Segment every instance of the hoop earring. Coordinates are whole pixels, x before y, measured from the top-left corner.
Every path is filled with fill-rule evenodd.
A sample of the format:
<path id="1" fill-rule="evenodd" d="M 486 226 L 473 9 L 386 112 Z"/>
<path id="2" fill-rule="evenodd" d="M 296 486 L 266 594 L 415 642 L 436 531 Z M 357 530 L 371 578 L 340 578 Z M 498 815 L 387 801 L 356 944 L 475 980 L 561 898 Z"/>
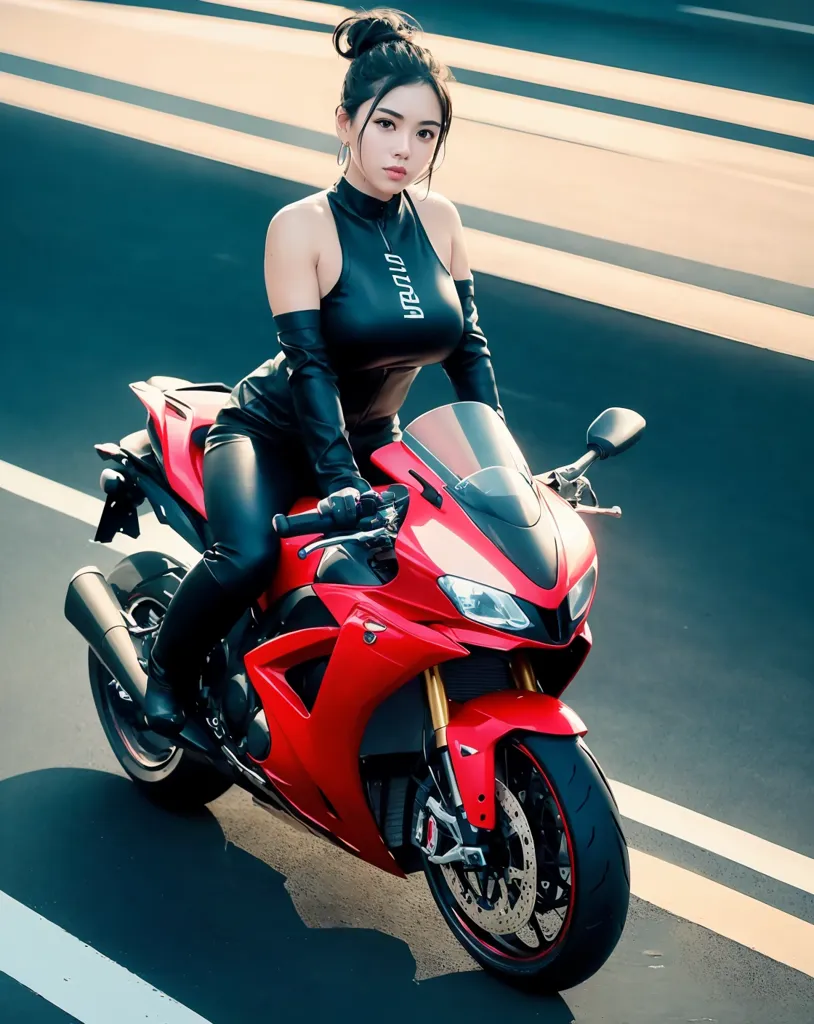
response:
<path id="1" fill-rule="evenodd" d="M 347 158 L 350 152 L 350 148 L 348 143 L 343 142 L 340 146 L 337 156 L 337 165 L 341 167 L 345 164 Z"/>

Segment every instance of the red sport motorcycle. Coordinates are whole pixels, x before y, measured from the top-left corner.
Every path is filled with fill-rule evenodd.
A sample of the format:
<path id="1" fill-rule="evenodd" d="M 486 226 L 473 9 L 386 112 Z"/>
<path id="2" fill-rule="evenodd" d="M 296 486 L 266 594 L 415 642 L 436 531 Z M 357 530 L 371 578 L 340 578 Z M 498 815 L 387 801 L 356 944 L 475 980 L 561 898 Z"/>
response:
<path id="1" fill-rule="evenodd" d="M 588 619 L 597 581 L 597 550 L 581 514 L 622 514 L 618 508 L 600 509 L 585 472 L 592 463 L 624 451 L 640 438 L 645 420 L 630 409 L 606 409 L 588 429 L 586 453 L 572 464 L 535 477 L 503 420 L 480 402 L 458 402 L 429 411 L 405 427 L 402 440 L 379 448 L 372 459 L 393 483 L 381 488 L 383 507 L 346 533 L 315 511 L 316 497 L 301 499 L 274 523 L 283 544 L 279 567 L 267 590 L 209 656 L 183 732 L 171 741 L 148 730 L 143 717 L 147 655 L 161 617 L 189 566 L 162 552 L 142 551 L 121 560 L 106 579 L 96 567 L 81 568 L 69 583 L 64 612 L 89 645 L 90 682 L 100 719 L 115 755 L 136 784 L 164 807 L 187 808 L 211 802 L 235 783 L 252 793 L 258 805 L 396 876 L 423 870 L 440 912 L 460 943 L 485 969 L 516 985 L 550 993 L 574 986 L 600 970 L 620 938 L 629 904 L 629 861 L 617 807 L 602 770 L 583 739 L 587 726 L 560 698 L 592 647 Z M 95 539 L 107 543 L 119 532 L 139 536 L 138 507 L 147 499 L 156 516 L 202 552 L 212 541 L 202 497 L 203 440 L 230 388 L 156 377 L 130 385 L 149 411 L 146 428 L 95 449 L 108 466 L 99 481 L 107 497 Z"/>

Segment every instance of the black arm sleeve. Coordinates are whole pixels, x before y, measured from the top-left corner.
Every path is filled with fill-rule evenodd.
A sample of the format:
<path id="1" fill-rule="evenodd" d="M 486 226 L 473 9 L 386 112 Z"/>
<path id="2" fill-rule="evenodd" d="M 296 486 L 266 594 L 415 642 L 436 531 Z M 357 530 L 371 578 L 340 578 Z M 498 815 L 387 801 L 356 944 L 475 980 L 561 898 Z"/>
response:
<path id="1" fill-rule="evenodd" d="M 474 300 L 474 282 L 472 278 L 454 281 L 464 315 L 464 330 L 460 343 L 442 365 L 454 388 L 459 401 L 477 401 L 489 405 L 505 420 L 498 393 L 487 340 L 478 324 L 478 315 Z"/>
<path id="2" fill-rule="evenodd" d="M 365 492 L 370 486 L 361 476 L 349 443 L 335 374 L 331 366 L 320 327 L 320 312 L 317 308 L 280 314 L 274 318 L 278 331 L 278 341 L 286 357 L 289 385 L 304 444 L 312 463 L 319 485 L 325 496 L 344 487 L 351 486 Z"/>

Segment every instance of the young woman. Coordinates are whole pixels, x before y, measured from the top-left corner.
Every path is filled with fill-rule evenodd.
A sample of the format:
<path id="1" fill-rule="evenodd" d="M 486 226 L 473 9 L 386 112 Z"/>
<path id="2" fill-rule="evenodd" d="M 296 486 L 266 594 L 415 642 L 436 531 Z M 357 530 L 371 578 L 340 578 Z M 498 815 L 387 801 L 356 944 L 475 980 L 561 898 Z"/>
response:
<path id="1" fill-rule="evenodd" d="M 170 736 L 183 728 L 185 696 L 195 689 L 207 655 L 271 581 L 280 545 L 271 523 L 276 512 L 287 513 L 298 496 L 321 493 L 320 512 L 332 515 L 339 529 L 354 526 L 363 502 L 369 509 L 371 484 L 383 481 L 368 459 L 373 450 L 400 437 L 398 412 L 421 366 L 441 362 L 460 400 L 482 401 L 502 414 L 486 339 L 480 329 L 460 218 L 452 203 L 429 189 L 433 168 L 451 125 L 450 72 L 413 39 L 420 26 L 401 11 L 380 9 L 346 18 L 333 32 L 334 47 L 350 62 L 335 118 L 343 173 L 335 185 L 283 208 L 271 219 L 266 240 L 265 279 L 281 352 L 240 381 L 208 434 L 204 463 L 205 504 L 215 541 L 182 582 L 167 611 L 151 653 L 145 714 L 150 728 Z M 424 180 L 429 175 L 426 197 L 413 197 L 409 186 Z"/>

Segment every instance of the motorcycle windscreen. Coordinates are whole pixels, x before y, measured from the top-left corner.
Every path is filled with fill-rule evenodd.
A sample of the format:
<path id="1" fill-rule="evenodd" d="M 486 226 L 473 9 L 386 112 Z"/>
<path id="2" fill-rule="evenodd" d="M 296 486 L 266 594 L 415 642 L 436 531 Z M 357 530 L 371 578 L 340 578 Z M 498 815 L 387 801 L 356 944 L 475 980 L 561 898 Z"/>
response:
<path id="1" fill-rule="evenodd" d="M 458 402 L 432 410 L 412 421 L 403 431 L 403 443 L 444 481 L 448 492 L 464 509 L 469 517 L 500 551 L 540 588 L 551 589 L 556 585 L 558 565 L 555 523 L 536 492 L 532 474 L 523 455 L 503 420 L 488 406 L 475 402 Z"/>

